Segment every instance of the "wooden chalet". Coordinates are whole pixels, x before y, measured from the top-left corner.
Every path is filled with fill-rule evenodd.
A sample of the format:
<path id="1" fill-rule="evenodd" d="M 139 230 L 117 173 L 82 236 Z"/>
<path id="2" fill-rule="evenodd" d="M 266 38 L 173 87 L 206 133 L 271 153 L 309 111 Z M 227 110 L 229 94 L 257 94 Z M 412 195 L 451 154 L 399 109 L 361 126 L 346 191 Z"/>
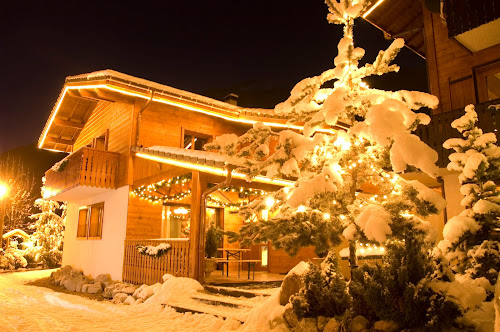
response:
<path id="1" fill-rule="evenodd" d="M 265 110 L 244 109 L 231 103 L 222 102 L 110 70 L 68 77 L 39 140 L 39 148 L 70 153 L 67 157 L 47 171 L 45 185 L 47 198 L 68 202 L 67 219 L 64 243 L 63 265 L 70 264 L 91 274 L 110 273 L 113 278 L 135 283 L 156 283 L 166 273 L 203 280 L 204 253 L 201 228 L 212 222 L 227 230 L 237 231 L 244 221 L 232 210 L 262 192 L 275 190 L 291 182 L 258 178 L 251 183 L 245 182 L 244 175 L 233 172 L 230 184 L 206 197 L 207 205 L 205 223 L 201 222 L 202 194 L 215 184 L 223 182 L 227 174 L 222 157 L 216 153 L 200 151 L 203 145 L 217 136 L 227 133 L 244 134 L 255 122 L 260 121 L 277 128 L 285 128 L 285 119 L 271 115 Z M 242 258 L 262 261 L 255 269 L 277 273 L 285 273 L 300 261 L 314 257 L 313 249 L 304 249 L 294 259 L 266 245 L 254 245 Z M 159 259 L 146 257 L 137 252 L 136 245 L 156 245 L 162 242 L 170 243 L 173 250 Z M 225 240 L 224 247 L 240 247 Z"/>

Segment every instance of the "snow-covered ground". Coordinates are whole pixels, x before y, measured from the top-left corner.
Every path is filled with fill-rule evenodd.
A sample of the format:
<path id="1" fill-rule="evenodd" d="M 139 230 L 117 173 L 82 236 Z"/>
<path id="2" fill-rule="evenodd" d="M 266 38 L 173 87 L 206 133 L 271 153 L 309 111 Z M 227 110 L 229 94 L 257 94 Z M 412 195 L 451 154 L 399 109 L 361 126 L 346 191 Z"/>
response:
<path id="1" fill-rule="evenodd" d="M 225 320 L 210 315 L 200 314 L 181 314 L 168 307 L 164 308 L 160 305 L 151 303 L 131 306 L 113 304 L 105 301 L 101 302 L 74 295 L 61 293 L 41 287 L 26 285 L 30 281 L 49 276 L 53 270 L 7 273 L 0 274 L 0 331 L 7 331 L 128 331 L 228 331 L 246 329 L 239 322 L 232 320 Z"/>

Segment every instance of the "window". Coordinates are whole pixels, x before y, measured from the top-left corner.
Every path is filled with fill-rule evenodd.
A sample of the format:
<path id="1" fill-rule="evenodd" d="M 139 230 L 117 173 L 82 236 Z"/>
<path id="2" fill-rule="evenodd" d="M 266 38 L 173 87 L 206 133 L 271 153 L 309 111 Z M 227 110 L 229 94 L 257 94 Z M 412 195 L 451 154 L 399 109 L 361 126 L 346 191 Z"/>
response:
<path id="1" fill-rule="evenodd" d="M 77 238 L 92 239 L 102 239 L 102 225 L 103 217 L 104 203 L 99 203 L 89 206 L 84 206 L 79 209 L 79 215 L 77 233 Z"/>
<path id="2" fill-rule="evenodd" d="M 100 136 L 99 137 L 95 137 L 92 142 L 92 148 L 97 150 L 106 151 L 108 150 L 108 142 L 109 130 L 106 130 L 106 132 Z"/>
<path id="3" fill-rule="evenodd" d="M 202 134 L 188 131 L 184 131 L 182 147 L 185 149 L 198 150 L 203 150 L 203 146 L 211 141 L 211 136 L 209 135 Z"/>
<path id="4" fill-rule="evenodd" d="M 476 77 L 478 94 L 480 103 L 486 102 L 500 98 L 500 61 L 496 61 L 487 65 L 482 66 L 476 69 Z"/>

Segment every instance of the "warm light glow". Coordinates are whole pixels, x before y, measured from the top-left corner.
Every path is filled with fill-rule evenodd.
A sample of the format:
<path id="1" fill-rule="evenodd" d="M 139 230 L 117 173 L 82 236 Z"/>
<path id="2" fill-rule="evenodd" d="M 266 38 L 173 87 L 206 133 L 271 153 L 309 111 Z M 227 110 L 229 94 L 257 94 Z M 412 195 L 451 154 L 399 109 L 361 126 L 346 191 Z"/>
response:
<path id="1" fill-rule="evenodd" d="M 329 215 L 331 214 L 325 213 L 323 216 L 324 219 L 326 220 L 330 219 L 331 216 Z"/>
<path id="2" fill-rule="evenodd" d="M 372 6 L 369 10 L 362 15 L 363 18 L 365 18 L 377 7 L 385 0 L 380 0 Z"/>
<path id="3" fill-rule="evenodd" d="M 1 183 L 0 184 L 0 199 L 3 199 L 8 193 L 8 188 L 5 184 Z"/>
<path id="4" fill-rule="evenodd" d="M 223 169 L 181 161 L 165 158 L 157 156 L 152 156 L 147 154 L 141 153 L 135 153 L 138 157 L 163 163 L 203 172 L 216 175 L 223 176 L 227 176 L 227 171 Z M 253 181 L 283 186 L 294 186 L 294 182 L 286 180 L 276 179 L 271 179 L 264 176 L 257 176 L 253 178 Z M 241 173 L 233 172 L 231 173 L 234 178 L 246 179 L 246 175 Z"/>
<path id="5" fill-rule="evenodd" d="M 297 209 L 297 212 L 301 212 L 299 213 L 305 212 L 306 209 L 304 205 L 300 205 Z"/>
<path id="6" fill-rule="evenodd" d="M 184 207 L 180 207 L 178 208 L 173 211 L 175 215 L 176 214 L 180 214 L 184 215 L 188 214 L 189 211 L 185 208 Z"/>
<path id="7" fill-rule="evenodd" d="M 349 150 L 350 146 L 351 148 L 351 143 L 345 140 L 345 138 L 341 136 L 340 135 L 334 143 L 334 146 L 340 146 L 342 150 Z"/>
<path id="8" fill-rule="evenodd" d="M 359 85 L 360 87 L 365 89 L 369 89 L 369 85 L 366 83 L 362 81 L 359 83 Z"/>
<path id="9" fill-rule="evenodd" d="M 272 197 L 267 197 L 265 201 L 266 206 L 269 208 L 271 208 L 275 203 L 275 199 Z"/>
<path id="10" fill-rule="evenodd" d="M 268 220 L 269 214 L 269 210 L 265 209 L 261 211 L 261 216 L 263 220 Z"/>

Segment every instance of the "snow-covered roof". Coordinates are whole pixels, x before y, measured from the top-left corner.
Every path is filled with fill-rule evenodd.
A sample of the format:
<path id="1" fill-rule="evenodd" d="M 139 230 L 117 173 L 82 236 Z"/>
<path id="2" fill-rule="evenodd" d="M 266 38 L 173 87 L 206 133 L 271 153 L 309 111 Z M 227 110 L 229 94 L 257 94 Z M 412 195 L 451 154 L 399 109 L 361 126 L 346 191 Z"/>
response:
<path id="1" fill-rule="evenodd" d="M 13 236 L 19 236 L 25 238 L 29 238 L 29 235 L 24 231 L 20 229 L 15 229 L 3 234 L 2 238 L 5 239 L 6 239 Z"/>
<path id="2" fill-rule="evenodd" d="M 284 119 L 285 117 L 275 114 L 273 109 L 255 108 L 246 108 L 231 104 L 211 98 L 158 83 L 112 70 L 108 69 L 88 73 L 66 77 L 66 83 L 89 81 L 104 79 L 111 80 L 118 80 L 131 86 L 135 85 L 143 88 L 156 90 L 157 93 L 179 97 L 183 99 L 192 101 L 223 109 L 234 111 L 243 116 L 255 116 L 279 119 Z"/>
<path id="3" fill-rule="evenodd" d="M 134 146 L 130 150 L 140 157 L 153 160 L 164 163 L 221 176 L 224 176 L 228 173 L 224 166 L 232 166 L 232 168 L 237 168 L 237 165 L 226 163 L 228 158 L 217 153 L 204 151 L 186 149 L 173 147 L 159 146 L 152 146 L 147 148 Z M 287 179 L 275 179 L 269 178 L 263 175 L 259 175 L 252 178 L 252 181 L 278 186 L 293 186 L 294 182 Z M 233 170 L 232 177 L 234 178 L 248 180 L 246 175 Z"/>
<path id="4" fill-rule="evenodd" d="M 160 93 L 177 96 L 182 98 L 200 102 L 205 104 L 230 110 L 237 110 L 241 108 L 237 106 L 207 97 L 175 88 L 148 80 L 115 71 L 110 69 L 98 71 L 89 73 L 66 77 L 66 83 L 74 82 L 91 81 L 102 79 L 117 80 L 132 86 L 136 86 L 156 90 Z"/>
<path id="5" fill-rule="evenodd" d="M 200 151 L 173 147 L 159 146 L 152 146 L 147 148 L 139 147 L 133 147 L 132 150 L 137 153 L 141 153 L 179 161 L 184 162 L 223 169 L 226 159 L 226 157 L 214 152 Z"/>

